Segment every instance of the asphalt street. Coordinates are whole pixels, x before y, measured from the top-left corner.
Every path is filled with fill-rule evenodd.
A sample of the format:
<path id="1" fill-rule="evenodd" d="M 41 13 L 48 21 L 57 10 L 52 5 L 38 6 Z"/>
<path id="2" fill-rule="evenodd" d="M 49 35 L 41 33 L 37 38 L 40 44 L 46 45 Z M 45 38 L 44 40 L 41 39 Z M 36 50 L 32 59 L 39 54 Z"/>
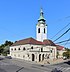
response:
<path id="1" fill-rule="evenodd" d="M 70 61 L 69 61 L 62 63 L 51 65 L 46 65 L 46 64 L 43 66 L 42 66 L 39 64 L 33 63 L 35 62 L 30 62 L 18 59 L 3 59 L 5 60 L 0 60 L 0 72 L 50 72 L 56 68 L 58 69 L 56 70 L 61 70 L 63 72 L 70 72 Z"/>

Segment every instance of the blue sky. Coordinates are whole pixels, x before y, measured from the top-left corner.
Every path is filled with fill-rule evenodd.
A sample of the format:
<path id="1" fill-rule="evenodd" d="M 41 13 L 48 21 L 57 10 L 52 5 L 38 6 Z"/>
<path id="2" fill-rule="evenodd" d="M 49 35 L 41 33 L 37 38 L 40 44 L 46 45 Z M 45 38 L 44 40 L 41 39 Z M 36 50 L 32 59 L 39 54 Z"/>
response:
<path id="1" fill-rule="evenodd" d="M 59 31 L 69 23 L 70 23 L 70 0 L 0 0 L 0 44 L 4 43 L 6 41 L 4 40 L 9 40 L 14 42 L 15 41 L 26 38 L 31 37 L 36 38 L 36 27 L 37 21 L 40 15 L 40 8 L 42 7 L 44 12 L 44 16 L 46 20 L 46 22 L 48 25 L 48 39 L 50 39 L 54 41 L 57 38 L 63 33 L 70 27 L 70 25 L 67 27 L 55 37 L 53 39 L 52 37 Z M 56 41 L 57 42 L 65 40 L 70 38 L 70 30 L 68 33 L 63 36 L 63 37 Z M 70 43 L 69 45 L 70 41 L 68 44 L 62 44 L 66 47 L 70 47 Z"/>

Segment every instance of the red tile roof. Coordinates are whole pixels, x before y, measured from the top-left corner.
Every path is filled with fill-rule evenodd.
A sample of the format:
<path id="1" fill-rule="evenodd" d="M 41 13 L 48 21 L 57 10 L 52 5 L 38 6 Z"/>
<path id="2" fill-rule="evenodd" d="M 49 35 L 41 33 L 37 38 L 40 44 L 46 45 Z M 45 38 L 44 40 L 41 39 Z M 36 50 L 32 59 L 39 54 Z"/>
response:
<path id="1" fill-rule="evenodd" d="M 52 46 L 56 46 L 57 50 L 63 50 L 64 48 L 65 47 L 58 45 L 54 45 L 56 44 L 51 41 L 52 40 L 47 40 L 47 39 L 42 42 L 40 41 L 38 41 L 33 38 L 28 38 L 20 40 L 16 42 L 11 46 L 21 45 L 28 44 L 41 45 L 47 45 Z"/>
<path id="2" fill-rule="evenodd" d="M 55 46 L 55 44 L 50 40 L 44 40 L 43 42 L 35 40 L 34 38 L 28 38 L 20 40 L 16 42 L 11 46 L 21 45 L 28 44 L 41 45 L 46 45 Z"/>
<path id="3" fill-rule="evenodd" d="M 44 46 L 45 45 L 56 46 L 51 40 L 46 39 L 46 40 L 43 41 Z"/>
<path id="4" fill-rule="evenodd" d="M 63 50 L 65 48 L 63 46 L 57 45 L 56 44 L 57 50 Z"/>
<path id="5" fill-rule="evenodd" d="M 43 45 L 43 43 L 32 38 L 25 38 L 27 39 L 20 40 L 13 44 L 12 46 L 19 45 L 30 44 L 39 45 Z"/>

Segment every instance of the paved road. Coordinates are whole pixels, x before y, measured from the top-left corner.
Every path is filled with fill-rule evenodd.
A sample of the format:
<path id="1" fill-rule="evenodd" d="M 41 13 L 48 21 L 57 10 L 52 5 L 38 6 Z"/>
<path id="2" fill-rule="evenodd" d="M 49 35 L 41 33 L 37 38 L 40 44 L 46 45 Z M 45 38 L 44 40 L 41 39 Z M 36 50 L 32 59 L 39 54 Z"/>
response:
<path id="1" fill-rule="evenodd" d="M 3 59 L 5 60 L 0 60 L 0 72 L 51 72 L 53 70 L 51 69 L 57 68 L 57 69 L 62 71 L 63 72 L 70 72 L 70 61 L 63 63 L 52 65 L 45 65 L 42 67 L 41 65 L 37 64 L 33 63 L 35 62 L 30 62 L 18 59 Z"/>

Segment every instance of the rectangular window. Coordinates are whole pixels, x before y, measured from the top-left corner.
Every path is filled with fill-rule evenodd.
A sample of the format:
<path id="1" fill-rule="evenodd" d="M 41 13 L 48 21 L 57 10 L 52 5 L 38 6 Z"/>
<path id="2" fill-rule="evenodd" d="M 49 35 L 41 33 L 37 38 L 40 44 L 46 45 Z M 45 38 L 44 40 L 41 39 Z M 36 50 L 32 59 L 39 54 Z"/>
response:
<path id="1" fill-rule="evenodd" d="M 40 28 L 38 28 L 38 33 L 40 33 Z"/>
<path id="2" fill-rule="evenodd" d="M 45 27 L 44 29 L 44 34 L 45 32 Z"/>

